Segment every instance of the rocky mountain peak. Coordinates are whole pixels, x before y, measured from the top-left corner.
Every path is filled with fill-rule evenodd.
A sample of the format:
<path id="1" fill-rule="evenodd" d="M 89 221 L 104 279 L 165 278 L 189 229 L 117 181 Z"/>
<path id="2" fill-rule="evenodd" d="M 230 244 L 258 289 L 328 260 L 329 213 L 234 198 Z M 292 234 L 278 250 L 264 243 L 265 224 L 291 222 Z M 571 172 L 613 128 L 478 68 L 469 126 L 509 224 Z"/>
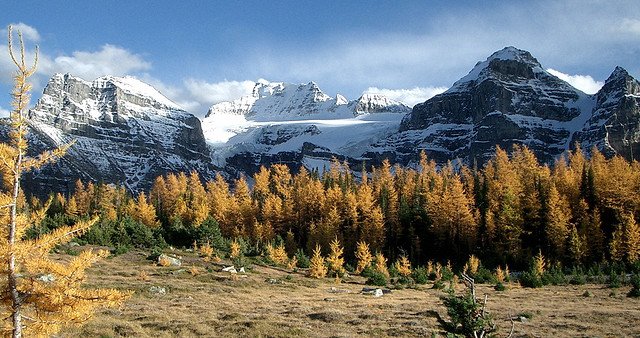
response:
<path id="1" fill-rule="evenodd" d="M 401 102 L 393 100 L 381 94 L 373 93 L 365 93 L 354 102 L 354 112 L 359 115 L 359 114 L 383 112 L 406 113 L 410 112 L 410 108 Z"/>
<path id="2" fill-rule="evenodd" d="M 506 47 L 493 53 L 484 61 L 478 62 L 468 74 L 454 83 L 448 92 L 466 90 L 469 86 L 473 86 L 488 80 L 493 80 L 513 82 L 517 82 L 523 79 L 535 79 L 541 77 L 548 77 L 552 75 L 546 73 L 537 59 L 532 56 L 528 51 L 518 49 L 514 47 Z"/>
<path id="3" fill-rule="evenodd" d="M 73 140 L 77 141 L 57 167 L 48 170 L 57 170 L 65 172 L 62 177 L 76 178 L 122 184 L 131 190 L 148 189 L 155 177 L 168 171 L 184 171 L 199 170 L 203 176 L 210 176 L 213 169 L 199 119 L 181 109 L 151 86 L 134 78 L 105 76 L 89 82 L 69 74 L 57 74 L 52 77 L 34 108 L 28 112 L 28 122 L 33 131 L 34 143 L 50 149 Z M 49 175 L 39 175 L 43 179 L 49 179 Z M 61 186 L 61 191 L 67 190 Z"/>
<path id="4" fill-rule="evenodd" d="M 619 97 L 630 94 L 636 94 L 640 93 L 640 85 L 637 80 L 630 75 L 624 68 L 617 66 L 609 77 L 608 77 L 603 86 L 597 94 L 598 101 L 603 104 L 605 100 L 610 100 L 612 96 Z"/>

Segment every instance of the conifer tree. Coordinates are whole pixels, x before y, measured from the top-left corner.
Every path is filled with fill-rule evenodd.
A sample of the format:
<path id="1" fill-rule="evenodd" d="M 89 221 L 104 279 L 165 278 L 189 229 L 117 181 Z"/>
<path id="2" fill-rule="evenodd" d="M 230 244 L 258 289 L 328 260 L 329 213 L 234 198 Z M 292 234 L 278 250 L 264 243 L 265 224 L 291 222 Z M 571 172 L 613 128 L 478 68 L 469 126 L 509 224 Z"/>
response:
<path id="1" fill-rule="evenodd" d="M 30 69 L 25 63 L 25 52 L 22 35 L 18 32 L 20 55 L 16 58 L 12 43 L 12 29 L 9 25 L 9 52 L 12 60 L 18 69 L 14 78 L 13 107 L 10 117 L 11 122 L 10 143 L 0 145 L 0 170 L 4 184 L 0 192 L 0 224 L 8 225 L 0 229 L 0 235 L 3 239 L 0 243 L 0 274 L 7 277 L 0 280 L 3 327 L 4 334 L 19 338 L 23 335 L 34 335 L 49 336 L 60 330 L 63 325 L 80 324 L 89 319 L 96 308 L 102 306 L 111 306 L 121 304 L 130 294 L 111 290 L 93 290 L 82 288 L 81 284 L 85 278 L 84 270 L 97 259 L 105 256 L 106 252 L 85 251 L 66 264 L 49 259 L 49 252 L 55 245 L 67 242 L 87 230 L 96 220 L 78 222 L 73 227 L 61 227 L 50 233 L 33 240 L 24 239 L 24 234 L 28 227 L 39 222 L 45 216 L 45 209 L 35 211 L 30 214 L 19 209 L 20 180 L 22 174 L 51 162 L 64 154 L 69 145 L 51 151 L 45 152 L 34 158 L 27 157 L 27 124 L 24 113 L 28 105 L 30 86 L 26 80 L 34 73 L 37 62 L 37 48 L 34 66 Z"/>
<path id="2" fill-rule="evenodd" d="M 320 279 L 326 277 L 327 272 L 327 268 L 325 264 L 325 260 L 322 255 L 320 246 L 317 244 L 313 252 L 313 255 L 310 261 L 309 272 L 309 276 L 313 278 L 318 278 Z"/>
<path id="3" fill-rule="evenodd" d="M 572 225 L 569 235 L 569 251 L 570 257 L 574 264 L 579 265 L 582 261 L 585 253 L 584 246 L 584 238 L 578 232 L 576 227 Z"/>
<path id="4" fill-rule="evenodd" d="M 548 243 L 549 243 L 551 252 L 558 258 L 562 258 L 565 253 L 567 239 L 569 235 L 570 227 L 569 221 L 571 217 L 569 205 L 565 198 L 560 195 L 554 184 L 552 184 L 548 193 L 547 212 L 547 222 L 545 230 Z"/>
<path id="5" fill-rule="evenodd" d="M 326 259 L 328 266 L 329 270 L 335 274 L 336 278 L 343 274 L 345 270 L 343 264 L 344 266 L 344 259 L 342 256 L 344 251 L 340 243 L 336 237 L 330 244 L 330 251 L 329 255 Z"/>
<path id="6" fill-rule="evenodd" d="M 373 258 L 370 251 L 368 244 L 362 241 L 358 242 L 356 251 L 355 255 L 357 260 L 357 266 L 355 272 L 358 274 L 371 265 Z"/>
<path id="7" fill-rule="evenodd" d="M 624 232 L 625 242 L 626 255 L 628 263 L 633 263 L 637 261 L 640 257 L 640 229 L 632 213 L 628 213 L 624 218 L 624 224 L 625 234 Z"/>
<path id="8" fill-rule="evenodd" d="M 408 277 L 410 276 L 412 272 L 411 268 L 411 264 L 409 260 L 406 256 L 402 255 L 395 263 L 395 267 L 399 274 L 404 277 Z"/>
<path id="9" fill-rule="evenodd" d="M 381 252 L 377 252 L 375 256 L 375 264 L 374 266 L 375 270 L 382 274 L 386 277 L 389 278 L 389 273 L 387 265 L 387 260 Z"/>
<path id="10" fill-rule="evenodd" d="M 151 228 L 157 228 L 161 225 L 157 219 L 155 207 L 148 200 L 145 193 L 141 192 L 138 196 L 135 202 L 131 199 L 128 211 L 129 215 L 135 220 Z"/>

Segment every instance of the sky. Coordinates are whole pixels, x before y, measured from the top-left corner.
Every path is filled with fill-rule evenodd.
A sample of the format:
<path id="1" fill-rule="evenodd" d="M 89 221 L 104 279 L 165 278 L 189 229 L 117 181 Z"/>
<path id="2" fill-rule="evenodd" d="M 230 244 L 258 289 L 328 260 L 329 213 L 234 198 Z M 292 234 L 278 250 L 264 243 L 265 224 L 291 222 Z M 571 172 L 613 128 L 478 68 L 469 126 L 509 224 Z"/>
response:
<path id="1" fill-rule="evenodd" d="M 5 0 L 0 11 L 0 31 L 5 37 L 9 23 L 23 32 L 29 56 L 37 44 L 41 50 L 37 74 L 32 79 L 34 90 L 32 104 L 39 97 L 50 76 L 56 73 L 70 73 L 90 81 L 103 75 L 134 76 L 152 85 L 165 95 L 195 115 L 202 116 L 213 103 L 237 98 L 250 92 L 255 82 L 261 79 L 298 83 L 316 82 L 326 94 L 333 96 L 339 93 L 353 100 L 365 92 L 378 92 L 412 105 L 443 91 L 469 72 L 474 65 L 505 46 L 513 46 L 530 51 L 550 72 L 588 93 L 596 92 L 616 66 L 621 66 L 637 78 L 640 74 L 640 9 L 636 0 L 526 1 L 308 1 L 304 0 L 186 1 L 150 0 L 145 1 Z M 13 69 L 8 56 L 6 38 L 0 38 L 0 94 L 0 115 L 6 114 L 10 106 L 10 93 Z"/>

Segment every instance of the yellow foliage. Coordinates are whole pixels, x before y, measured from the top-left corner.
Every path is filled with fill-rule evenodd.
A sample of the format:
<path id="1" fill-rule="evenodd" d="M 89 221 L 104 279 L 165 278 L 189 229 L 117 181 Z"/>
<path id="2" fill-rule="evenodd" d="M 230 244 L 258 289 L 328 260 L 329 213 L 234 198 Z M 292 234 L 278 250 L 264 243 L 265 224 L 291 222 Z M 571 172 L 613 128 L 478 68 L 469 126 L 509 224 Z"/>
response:
<path id="1" fill-rule="evenodd" d="M 278 265 L 286 265 L 289 263 L 289 259 L 285 250 L 284 245 L 280 244 L 280 245 L 274 248 L 271 244 L 266 245 L 267 257 L 268 258 L 273 262 Z"/>
<path id="2" fill-rule="evenodd" d="M 142 281 L 147 281 L 149 280 L 149 276 L 147 272 L 144 270 L 142 270 L 139 272 L 138 279 Z"/>
<path id="3" fill-rule="evenodd" d="M 214 249 L 210 244 L 209 242 L 206 242 L 205 245 L 200 246 L 198 249 L 200 256 L 204 257 L 206 259 L 211 259 L 214 253 Z"/>
<path id="4" fill-rule="evenodd" d="M 442 277 L 442 267 L 441 263 L 437 262 L 434 269 L 436 280 L 440 280 Z"/>
<path id="5" fill-rule="evenodd" d="M 540 276 L 544 274 L 546 266 L 546 262 L 544 257 L 541 252 L 540 250 L 539 252 L 534 258 L 534 272 Z"/>
<path id="6" fill-rule="evenodd" d="M 499 265 L 496 269 L 495 275 L 497 282 L 502 283 L 505 281 L 505 273 Z"/>
<path id="7" fill-rule="evenodd" d="M 231 242 L 230 247 L 230 258 L 235 259 L 236 259 L 240 258 L 241 254 L 241 247 L 237 240 L 235 239 Z"/>
<path id="8" fill-rule="evenodd" d="M 334 272 L 336 276 L 342 275 L 345 270 L 343 266 L 344 265 L 343 250 L 337 238 L 335 238 L 330 244 L 330 248 L 331 252 L 330 253 L 326 260 L 330 271 Z"/>
<path id="9" fill-rule="evenodd" d="M 432 261 L 428 261 L 427 264 L 427 274 L 429 275 L 434 272 L 434 266 Z"/>
<path id="10" fill-rule="evenodd" d="M 290 270 L 294 270 L 297 266 L 298 260 L 296 256 L 293 256 L 287 263 L 287 268 Z"/>
<path id="11" fill-rule="evenodd" d="M 468 260 L 463 269 L 466 272 L 471 273 L 469 274 L 474 275 L 477 273 L 480 266 L 480 261 L 475 255 L 471 255 Z"/>
<path id="12" fill-rule="evenodd" d="M 160 266 L 167 267 L 171 265 L 171 261 L 168 257 L 164 256 L 163 256 L 159 258 L 158 263 Z"/>
<path id="13" fill-rule="evenodd" d="M 373 257 L 369 249 L 369 245 L 365 242 L 358 242 L 356 251 L 355 255 L 358 261 L 357 266 L 355 272 L 359 274 L 366 268 L 372 264 Z"/>
<path id="14" fill-rule="evenodd" d="M 189 272 L 192 276 L 196 276 L 200 274 L 201 272 L 201 271 L 198 267 L 194 266 L 191 266 L 189 270 Z"/>
<path id="15" fill-rule="evenodd" d="M 313 278 L 322 278 L 326 277 L 327 272 L 327 268 L 325 265 L 325 260 L 322 256 L 320 246 L 317 244 L 310 261 L 309 276 Z"/>
<path id="16" fill-rule="evenodd" d="M 377 252 L 375 258 L 375 267 L 374 265 L 375 270 L 381 273 L 387 277 L 388 279 L 389 277 L 389 272 L 387 266 L 387 260 L 381 252 Z"/>
<path id="17" fill-rule="evenodd" d="M 407 277 L 411 275 L 412 271 L 411 268 L 411 264 L 409 260 L 406 256 L 402 255 L 395 263 L 395 267 L 398 272 L 401 276 Z"/>

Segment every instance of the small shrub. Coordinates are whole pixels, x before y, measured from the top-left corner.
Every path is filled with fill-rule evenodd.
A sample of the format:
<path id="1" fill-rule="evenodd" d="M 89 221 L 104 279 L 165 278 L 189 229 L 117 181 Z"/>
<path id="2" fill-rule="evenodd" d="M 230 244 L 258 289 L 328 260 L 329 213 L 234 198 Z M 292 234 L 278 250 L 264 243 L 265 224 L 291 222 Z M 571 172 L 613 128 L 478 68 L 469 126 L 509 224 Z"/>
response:
<path id="1" fill-rule="evenodd" d="M 399 276 L 399 273 L 395 265 L 396 264 L 392 264 L 388 269 L 389 277 L 391 278 L 395 278 Z"/>
<path id="2" fill-rule="evenodd" d="M 441 279 L 444 281 L 450 281 L 454 280 L 455 274 L 451 268 L 450 266 L 444 266 L 441 270 Z"/>
<path id="3" fill-rule="evenodd" d="M 405 277 L 405 278 L 410 276 L 412 272 L 411 268 L 411 264 L 407 257 L 403 255 L 396 261 L 395 266 L 396 270 L 397 270 L 399 275 Z"/>
<path id="4" fill-rule="evenodd" d="M 366 282 L 367 285 L 384 286 L 386 286 L 388 282 L 387 276 L 383 273 L 379 271 L 371 269 L 368 273 L 368 278 Z"/>
<path id="5" fill-rule="evenodd" d="M 352 273 L 354 273 L 355 269 L 352 264 L 347 263 L 344 265 L 344 269 L 351 274 Z"/>
<path id="6" fill-rule="evenodd" d="M 310 260 L 308 256 L 306 256 L 303 249 L 298 249 L 295 255 L 295 256 L 297 260 L 297 266 L 300 268 L 309 268 L 310 264 Z"/>
<path id="7" fill-rule="evenodd" d="M 528 272 L 524 272 L 520 275 L 519 280 L 520 284 L 524 287 L 535 288 L 539 288 L 543 286 L 543 282 L 541 278 L 536 272 L 532 271 L 526 271 Z"/>
<path id="8" fill-rule="evenodd" d="M 582 296 L 587 298 L 592 297 L 593 297 L 593 294 L 592 293 L 588 291 L 584 291 L 582 295 Z"/>
<path id="9" fill-rule="evenodd" d="M 167 257 L 163 256 L 162 258 L 161 256 L 158 262 L 158 263 L 160 266 L 167 267 L 171 265 L 171 262 Z"/>
<path id="10" fill-rule="evenodd" d="M 417 285 L 418 284 L 426 284 L 428 281 L 428 276 L 427 269 L 423 267 L 419 267 L 415 268 L 411 276 Z"/>
<path id="11" fill-rule="evenodd" d="M 610 272 L 608 283 L 608 287 L 611 288 L 619 288 L 621 285 L 620 275 L 612 269 Z"/>
<path id="12" fill-rule="evenodd" d="M 631 278 L 630 282 L 632 287 L 630 291 L 628 292 L 627 296 L 630 297 L 636 298 L 640 297 L 640 274 L 635 273 Z"/>
<path id="13" fill-rule="evenodd" d="M 445 288 L 445 284 L 442 279 L 439 279 L 435 281 L 432 287 L 432 289 L 441 290 Z"/>
<path id="14" fill-rule="evenodd" d="M 498 282 L 494 287 L 495 290 L 498 291 L 505 291 L 506 289 L 505 285 L 501 282 Z"/>
<path id="15" fill-rule="evenodd" d="M 573 285 L 584 285 L 586 282 L 586 276 L 583 271 L 582 268 L 574 268 L 572 271 L 572 275 L 569 283 Z"/>
<path id="16" fill-rule="evenodd" d="M 112 250 L 112 254 L 115 256 L 116 256 L 127 253 L 132 248 L 128 245 L 119 244 Z"/>
<path id="17" fill-rule="evenodd" d="M 543 285 L 549 285 L 547 284 L 556 285 L 567 285 L 567 279 L 564 273 L 561 268 L 556 266 L 550 269 L 546 272 L 541 275 Z"/>
<path id="18" fill-rule="evenodd" d="M 476 273 L 473 277 L 476 283 L 496 283 L 497 281 L 496 277 L 491 273 L 491 271 L 481 266 L 482 267 L 480 267 L 476 269 Z"/>
<path id="19" fill-rule="evenodd" d="M 473 337 L 484 336 L 484 333 L 490 333 L 494 331 L 495 327 L 491 317 L 483 313 L 483 305 L 478 302 L 474 297 L 471 291 L 466 292 L 464 295 L 456 296 L 453 290 L 450 289 L 447 296 L 442 298 L 444 304 L 447 309 L 447 313 L 451 320 L 448 324 L 447 331 L 464 335 L 466 337 Z"/>
<path id="20" fill-rule="evenodd" d="M 368 244 L 365 242 L 358 242 L 357 244 L 356 251 L 355 255 L 357 260 L 357 265 L 355 271 L 356 273 L 360 273 L 366 268 L 370 266 L 373 260 L 373 257 L 370 251 Z"/>

